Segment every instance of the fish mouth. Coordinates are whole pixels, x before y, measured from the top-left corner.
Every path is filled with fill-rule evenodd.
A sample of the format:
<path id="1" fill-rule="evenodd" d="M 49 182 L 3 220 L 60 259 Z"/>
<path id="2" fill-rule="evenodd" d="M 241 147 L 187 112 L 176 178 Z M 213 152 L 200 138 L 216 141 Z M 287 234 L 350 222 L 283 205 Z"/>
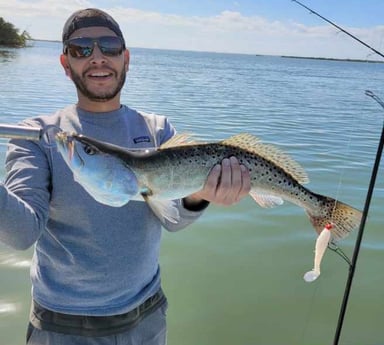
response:
<path id="1" fill-rule="evenodd" d="M 61 147 L 63 149 L 66 151 L 68 160 L 70 163 L 73 159 L 75 150 L 75 142 L 74 144 L 75 139 L 74 139 L 73 135 L 69 134 L 66 132 L 60 132 L 56 134 L 56 140 Z"/>

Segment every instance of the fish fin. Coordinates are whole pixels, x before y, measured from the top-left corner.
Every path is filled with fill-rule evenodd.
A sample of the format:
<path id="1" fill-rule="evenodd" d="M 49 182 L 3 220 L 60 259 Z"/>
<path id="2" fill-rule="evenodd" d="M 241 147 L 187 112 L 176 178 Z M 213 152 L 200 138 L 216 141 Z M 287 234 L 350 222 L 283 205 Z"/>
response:
<path id="1" fill-rule="evenodd" d="M 167 220 L 172 223 L 177 224 L 180 219 L 178 208 L 176 206 L 176 201 L 172 200 L 161 200 L 152 198 L 147 195 L 143 195 L 143 197 L 146 202 L 155 215 L 163 222 Z"/>
<path id="2" fill-rule="evenodd" d="M 192 139 L 192 135 L 188 133 L 181 133 L 175 135 L 159 147 L 160 150 L 169 148 L 176 147 L 191 145 L 195 144 L 198 142 L 196 140 Z"/>
<path id="3" fill-rule="evenodd" d="M 285 172 L 289 174 L 294 178 L 300 183 L 305 184 L 309 182 L 309 179 L 304 169 L 295 161 L 288 155 L 275 146 L 270 144 L 266 144 L 262 143 L 260 139 L 250 134 L 245 133 L 241 134 L 238 134 L 220 142 L 220 144 L 239 148 L 249 152 L 256 154 L 282 168 Z"/>
<path id="4" fill-rule="evenodd" d="M 362 212 L 346 204 L 329 197 L 323 197 L 321 209 L 315 214 L 309 210 L 305 210 L 308 216 L 317 233 L 320 234 L 327 224 L 332 224 L 331 234 L 333 239 L 338 240 L 342 239 L 348 236 L 352 231 L 360 226 L 362 216 Z"/>
<path id="5" fill-rule="evenodd" d="M 255 190 L 251 190 L 249 193 L 250 195 L 256 203 L 260 206 L 264 208 L 273 208 L 273 207 L 282 205 L 284 201 L 281 197 L 274 196 L 261 193 Z"/>

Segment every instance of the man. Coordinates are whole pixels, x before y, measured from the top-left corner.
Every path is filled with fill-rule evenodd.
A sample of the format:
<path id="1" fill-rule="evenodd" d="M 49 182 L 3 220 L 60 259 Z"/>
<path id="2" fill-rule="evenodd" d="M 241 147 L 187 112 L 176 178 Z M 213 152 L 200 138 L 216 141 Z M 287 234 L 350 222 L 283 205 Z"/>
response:
<path id="1" fill-rule="evenodd" d="M 138 112 L 120 103 L 120 93 L 125 81 L 130 58 L 120 27 L 110 15 L 97 9 L 86 9 L 74 13 L 65 23 L 63 31 L 63 53 L 59 59 L 66 75 L 75 83 L 79 103 L 67 107 L 52 115 L 26 120 L 25 124 L 42 127 L 46 133 L 42 141 L 14 140 L 10 142 L 6 163 L 7 174 L 4 184 L 0 185 L 0 241 L 16 249 L 25 249 L 35 244 L 31 273 L 33 299 L 26 344 L 84 345 L 91 344 L 138 344 L 157 345 L 166 343 L 166 328 L 165 313 L 167 302 L 161 288 L 158 258 L 162 226 L 171 231 L 182 229 L 197 219 L 210 202 L 223 205 L 231 205 L 247 195 L 250 189 L 249 173 L 233 156 L 213 168 L 202 191 L 176 202 L 181 218 L 177 224 L 159 220 L 143 202 L 130 202 L 121 208 L 108 207 L 97 202 L 75 181 L 68 167 L 51 143 L 54 139 L 49 127 L 60 128 L 65 131 L 81 133 L 122 146 L 133 148 L 143 148 L 161 145 L 176 133 L 166 117 Z"/>

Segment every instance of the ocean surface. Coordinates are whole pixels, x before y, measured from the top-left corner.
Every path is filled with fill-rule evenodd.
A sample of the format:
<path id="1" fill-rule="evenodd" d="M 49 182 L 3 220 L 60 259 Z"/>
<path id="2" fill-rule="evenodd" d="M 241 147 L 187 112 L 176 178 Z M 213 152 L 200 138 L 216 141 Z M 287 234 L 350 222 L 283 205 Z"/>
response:
<path id="1" fill-rule="evenodd" d="M 220 140 L 245 131 L 259 137 L 265 142 L 273 143 L 297 160 L 307 171 L 311 181 L 308 186 L 313 191 L 334 197 L 362 209 L 364 204 L 384 118 L 384 110 L 364 93 L 369 89 L 384 98 L 384 64 L 336 61 L 132 48 L 131 64 L 126 85 L 122 93 L 122 101 L 131 107 L 168 116 L 179 132 L 189 132 L 204 140 Z M 332 345 L 349 268 L 347 263 L 332 251 L 327 251 L 322 266 L 322 275 L 313 283 L 305 283 L 302 275 L 313 267 L 313 253 L 316 236 L 303 210 L 288 203 L 274 209 L 262 209 L 247 197 L 235 207 L 210 206 L 202 218 L 186 230 L 172 234 L 164 232 L 161 256 L 163 284 L 169 300 L 169 345 Z M 60 44 L 51 42 L 35 42 L 32 48 L 14 50 L 0 49 L 0 123 L 14 124 L 27 117 L 50 113 L 76 101 L 75 89 L 59 64 Z M 384 345 L 384 269 L 384 197 L 383 170 L 381 166 L 378 176 L 339 345 Z M 0 345 L 23 345 L 30 304 L 29 269 L 32 251 L 18 252 L 0 245 Z M 356 232 L 340 243 L 340 247 L 351 258 L 356 240 Z M 0 141 L 0 176 L 3 180 L 6 139 Z"/>

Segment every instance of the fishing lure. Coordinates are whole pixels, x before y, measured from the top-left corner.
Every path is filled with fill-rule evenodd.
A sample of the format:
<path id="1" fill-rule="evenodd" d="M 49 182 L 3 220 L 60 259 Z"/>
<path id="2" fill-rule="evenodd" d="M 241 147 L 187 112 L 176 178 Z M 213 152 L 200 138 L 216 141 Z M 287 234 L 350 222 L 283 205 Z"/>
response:
<path id="1" fill-rule="evenodd" d="M 384 123 L 383 123 L 381 135 L 377 150 L 374 164 L 370 180 L 366 198 L 362 217 L 353 253 L 352 260 L 350 261 L 337 247 L 332 248 L 332 241 L 328 245 L 329 248 L 335 251 L 343 257 L 349 264 L 349 273 L 345 288 L 343 300 L 341 305 L 336 329 L 334 338 L 333 345 L 338 345 L 340 338 L 350 294 L 357 262 L 367 218 L 374 189 L 384 146 Z M 383 54 L 336 24 L 314 11 L 297 0 L 291 0 L 301 6 L 338 29 L 363 45 L 375 53 L 384 58 L 384 54 Z M 370 90 L 366 90 L 365 94 L 373 99 L 384 109 L 384 102 Z M 314 276 L 310 275 L 309 278 Z"/>
<path id="2" fill-rule="evenodd" d="M 317 279 L 320 275 L 320 265 L 324 254 L 328 246 L 331 239 L 331 230 L 334 226 L 330 223 L 328 223 L 321 232 L 316 241 L 315 247 L 314 268 L 306 273 L 303 278 L 307 282 L 312 282 Z"/>

